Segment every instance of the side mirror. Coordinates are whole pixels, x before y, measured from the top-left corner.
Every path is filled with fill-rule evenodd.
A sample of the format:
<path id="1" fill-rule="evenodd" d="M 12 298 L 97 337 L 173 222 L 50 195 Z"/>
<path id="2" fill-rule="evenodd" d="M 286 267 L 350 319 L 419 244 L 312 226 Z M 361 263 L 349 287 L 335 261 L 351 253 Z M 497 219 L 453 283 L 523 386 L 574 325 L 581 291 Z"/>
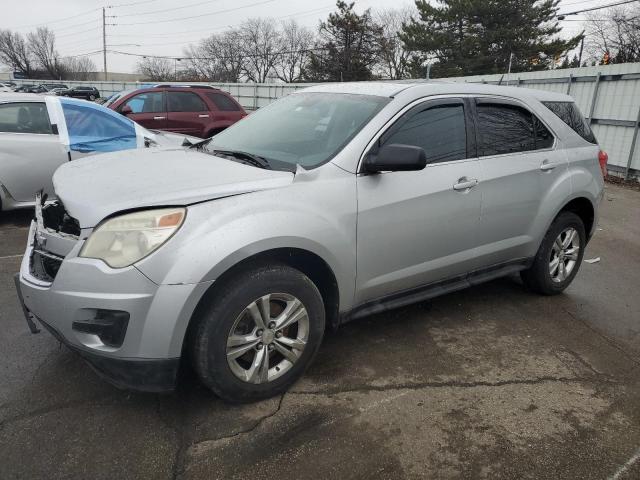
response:
<path id="1" fill-rule="evenodd" d="M 133 112 L 132 108 L 128 105 L 124 105 L 120 110 L 120 112 L 121 114 L 126 116 L 133 113 Z"/>
<path id="2" fill-rule="evenodd" d="M 376 154 L 369 154 L 366 158 L 364 164 L 365 170 L 370 173 L 378 173 L 384 171 L 415 171 L 424 169 L 427 164 L 426 153 L 422 148 L 410 145 L 398 144 L 384 145 Z"/>

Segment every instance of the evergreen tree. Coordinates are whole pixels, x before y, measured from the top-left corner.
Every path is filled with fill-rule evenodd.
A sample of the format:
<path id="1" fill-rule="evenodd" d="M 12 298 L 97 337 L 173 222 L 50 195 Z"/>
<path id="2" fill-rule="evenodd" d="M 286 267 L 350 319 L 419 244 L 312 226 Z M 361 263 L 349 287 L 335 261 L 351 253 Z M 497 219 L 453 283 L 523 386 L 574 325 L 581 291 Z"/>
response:
<path id="1" fill-rule="evenodd" d="M 505 73 L 512 58 L 511 72 L 538 70 L 551 67 L 568 51 L 575 47 L 581 39 L 580 35 L 564 41 L 556 36 L 561 30 L 556 17 L 560 0 L 438 0 L 435 6 L 430 5 L 427 0 L 415 0 L 420 17 L 403 26 L 401 37 L 407 49 L 414 53 L 413 74 L 422 76 L 427 61 L 433 64 L 432 76 L 449 76 L 500 73 Z"/>
<path id="2" fill-rule="evenodd" d="M 373 21 L 369 9 L 360 16 L 353 11 L 354 3 L 349 4 L 340 0 L 337 3 L 337 11 L 329 15 L 328 19 L 320 24 L 319 34 L 320 38 L 316 50 L 310 56 L 309 64 L 305 72 L 306 78 L 313 81 L 347 81 L 368 80 L 372 78 L 371 68 L 377 59 L 378 49 L 378 41 L 382 36 L 382 29 Z"/>

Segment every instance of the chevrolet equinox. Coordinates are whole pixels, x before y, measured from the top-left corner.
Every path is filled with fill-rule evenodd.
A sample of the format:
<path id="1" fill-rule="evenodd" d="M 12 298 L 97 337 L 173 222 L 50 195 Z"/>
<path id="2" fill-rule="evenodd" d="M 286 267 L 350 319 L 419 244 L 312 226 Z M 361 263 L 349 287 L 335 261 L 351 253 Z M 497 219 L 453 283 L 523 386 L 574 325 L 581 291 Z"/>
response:
<path id="1" fill-rule="evenodd" d="M 41 324 L 116 386 L 152 391 L 173 389 L 181 362 L 190 362 L 202 382 L 225 400 L 237 402 L 257 400 L 283 392 L 302 375 L 319 349 L 325 330 L 350 320 L 417 302 L 519 271 L 525 287 L 544 295 L 560 294 L 575 278 L 586 246 L 595 229 L 607 158 L 570 96 L 542 91 L 468 84 L 345 83 L 310 87 L 274 102 L 212 138 L 183 149 L 173 148 L 121 151 L 62 165 L 52 178 L 58 200 L 50 202 L 38 195 L 25 253 L 16 282 L 28 325 L 35 333 Z"/>

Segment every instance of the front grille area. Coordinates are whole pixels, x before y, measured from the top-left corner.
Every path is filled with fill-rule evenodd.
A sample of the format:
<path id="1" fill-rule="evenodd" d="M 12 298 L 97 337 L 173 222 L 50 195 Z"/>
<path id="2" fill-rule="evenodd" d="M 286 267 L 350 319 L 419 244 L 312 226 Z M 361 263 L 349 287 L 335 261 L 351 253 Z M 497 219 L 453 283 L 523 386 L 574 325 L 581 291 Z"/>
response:
<path id="1" fill-rule="evenodd" d="M 30 273 L 32 275 L 40 280 L 51 283 L 54 280 L 62 263 L 63 258 L 42 251 L 35 248 L 32 253 L 30 261 Z"/>
<path id="2" fill-rule="evenodd" d="M 55 231 L 70 235 L 79 236 L 81 232 L 79 222 L 74 218 L 68 215 L 63 205 L 60 201 L 55 201 L 52 203 L 47 205 L 42 208 L 42 219 L 44 227 Z"/>

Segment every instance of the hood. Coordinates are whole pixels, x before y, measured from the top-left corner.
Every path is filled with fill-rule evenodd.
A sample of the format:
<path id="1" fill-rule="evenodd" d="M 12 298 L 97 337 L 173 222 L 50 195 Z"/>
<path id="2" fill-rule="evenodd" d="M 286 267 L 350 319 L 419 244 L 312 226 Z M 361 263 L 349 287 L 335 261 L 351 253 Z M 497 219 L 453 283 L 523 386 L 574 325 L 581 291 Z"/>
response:
<path id="1" fill-rule="evenodd" d="M 294 173 L 261 169 L 193 150 L 156 148 L 141 150 L 128 150 L 84 158 L 63 164 L 53 175 L 54 190 L 70 215 L 79 221 L 81 228 L 92 228 L 108 215 L 125 210 L 145 207 L 186 205 L 228 196 L 290 185 L 294 177 Z"/>

